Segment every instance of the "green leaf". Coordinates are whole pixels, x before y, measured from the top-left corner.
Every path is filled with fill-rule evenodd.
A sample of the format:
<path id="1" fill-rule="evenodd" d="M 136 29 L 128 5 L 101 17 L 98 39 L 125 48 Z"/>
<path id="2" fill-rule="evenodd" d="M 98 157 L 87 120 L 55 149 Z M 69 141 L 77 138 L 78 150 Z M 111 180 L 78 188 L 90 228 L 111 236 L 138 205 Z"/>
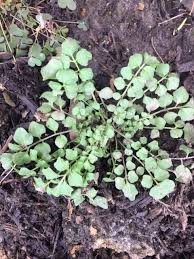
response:
<path id="1" fill-rule="evenodd" d="M 58 71 L 56 75 L 57 80 L 62 83 L 65 84 L 69 85 L 73 85 L 76 84 L 77 80 L 78 82 L 78 77 L 77 73 L 73 70 L 72 69 L 68 69 L 66 70 L 62 69 Z"/>
<path id="2" fill-rule="evenodd" d="M 153 141 L 148 144 L 149 149 L 153 151 L 158 151 L 159 149 L 158 141 L 155 140 Z"/>
<path id="3" fill-rule="evenodd" d="M 13 165 L 12 158 L 12 154 L 8 153 L 2 153 L 4 154 L 0 155 L 0 159 L 1 165 L 3 168 L 3 169 L 7 170 L 11 169 Z"/>
<path id="4" fill-rule="evenodd" d="M 128 66 L 133 69 L 140 67 L 142 63 L 143 59 L 142 54 L 139 54 L 137 53 L 133 55 L 129 58 L 129 61 Z"/>
<path id="5" fill-rule="evenodd" d="M 67 143 L 67 139 L 66 136 L 62 135 L 58 136 L 57 136 L 55 140 L 55 145 L 59 148 L 64 148 Z"/>
<path id="6" fill-rule="evenodd" d="M 117 92 L 116 92 L 112 94 L 112 98 L 115 100 L 119 100 L 121 98 L 121 94 Z"/>
<path id="7" fill-rule="evenodd" d="M 119 151 L 114 151 L 112 154 L 113 158 L 116 160 L 120 160 L 122 157 L 122 153 Z"/>
<path id="8" fill-rule="evenodd" d="M 146 159 L 145 162 L 145 167 L 147 171 L 151 171 L 151 172 L 155 169 L 157 168 L 157 164 L 155 159 L 151 157 L 150 157 Z"/>
<path id="9" fill-rule="evenodd" d="M 74 53 L 78 51 L 80 47 L 78 41 L 75 40 L 71 38 L 67 38 L 62 44 L 61 49 L 62 47 L 62 54 L 64 54 L 68 56 L 72 57 Z"/>
<path id="10" fill-rule="evenodd" d="M 169 65 L 167 64 L 159 64 L 156 69 L 156 72 L 159 76 L 164 77 L 169 73 L 170 69 Z"/>
<path id="11" fill-rule="evenodd" d="M 35 176 L 36 174 L 36 172 L 32 170 L 28 170 L 30 169 L 24 167 L 20 168 L 20 170 L 18 172 L 18 174 L 25 178 L 32 177 L 30 176 Z"/>
<path id="12" fill-rule="evenodd" d="M 54 120 L 59 121 L 63 121 L 65 119 L 65 115 L 63 111 L 55 111 L 53 112 L 52 112 L 51 116 Z"/>
<path id="13" fill-rule="evenodd" d="M 19 153 L 15 153 L 12 158 L 13 159 L 13 163 L 19 166 L 21 165 L 28 164 L 31 162 L 30 155 L 29 157 L 28 153 L 24 152 L 17 152 Z"/>
<path id="14" fill-rule="evenodd" d="M 47 169 L 42 169 L 42 174 L 45 176 L 46 180 L 52 180 L 56 179 L 60 177 L 61 176 L 56 173 L 50 168 L 45 168 Z"/>
<path id="15" fill-rule="evenodd" d="M 16 152 L 21 150 L 21 146 L 20 146 L 16 144 L 9 143 L 8 145 L 9 149 L 10 150 Z"/>
<path id="16" fill-rule="evenodd" d="M 147 188 L 145 189 L 150 189 L 152 187 L 153 183 L 153 178 L 149 175 L 143 175 L 143 177 L 141 183 L 142 187 Z"/>
<path id="17" fill-rule="evenodd" d="M 194 120 L 194 108 L 181 108 L 178 113 L 178 114 L 181 118 L 181 120 L 185 121 L 189 121 Z"/>
<path id="18" fill-rule="evenodd" d="M 139 139 L 142 145 L 146 145 L 148 141 L 149 140 L 145 137 L 140 137 L 140 139 Z"/>
<path id="19" fill-rule="evenodd" d="M 187 123 L 184 128 L 184 138 L 187 143 L 189 143 L 194 144 L 194 126 L 192 124 L 188 123 Z"/>
<path id="20" fill-rule="evenodd" d="M 78 93 L 79 88 L 80 87 L 76 84 L 72 85 L 65 85 L 66 95 L 68 99 L 72 99 L 76 97 Z"/>
<path id="21" fill-rule="evenodd" d="M 108 203 L 106 198 L 105 197 L 97 196 L 92 200 L 92 204 L 95 206 L 97 206 L 103 209 L 108 209 Z"/>
<path id="22" fill-rule="evenodd" d="M 164 128 L 166 124 L 166 120 L 165 122 L 164 118 L 160 117 L 155 117 L 157 118 L 153 119 L 153 123 L 152 124 L 156 126 L 156 128 L 160 130 L 164 129 Z"/>
<path id="23" fill-rule="evenodd" d="M 177 113 L 173 112 L 167 112 L 164 116 L 164 118 L 166 122 L 166 123 L 171 125 L 174 124 L 177 117 L 178 116 Z"/>
<path id="24" fill-rule="evenodd" d="M 48 91 L 44 92 L 41 96 L 41 98 L 43 98 L 47 100 L 50 104 L 54 104 L 52 103 L 55 102 L 57 99 L 57 95 L 56 97 L 53 93 L 53 91 Z"/>
<path id="25" fill-rule="evenodd" d="M 174 191 L 175 185 L 175 183 L 171 180 L 167 179 L 157 185 L 153 187 L 152 188 L 149 193 L 154 199 L 159 200 L 163 198 L 169 194 Z"/>
<path id="26" fill-rule="evenodd" d="M 48 64 L 41 68 L 41 74 L 43 78 L 43 81 L 50 79 L 54 79 L 56 76 L 57 71 L 63 69 L 63 65 L 61 61 L 58 59 L 60 58 L 52 57 L 50 61 L 49 60 Z"/>
<path id="27" fill-rule="evenodd" d="M 42 179 L 40 177 L 36 178 L 38 177 L 34 177 L 34 185 L 36 190 L 40 192 L 44 192 L 46 187 L 46 183 L 44 183 Z"/>
<path id="28" fill-rule="evenodd" d="M 79 64 L 83 66 L 87 66 L 89 61 L 92 60 L 92 54 L 88 51 L 87 50 L 82 48 L 82 49 L 79 50 L 76 55 L 76 60 Z"/>
<path id="29" fill-rule="evenodd" d="M 171 166 L 172 168 L 172 160 L 169 158 L 165 159 L 162 159 L 157 161 L 158 165 L 160 168 L 165 170 L 170 168 Z"/>
<path id="30" fill-rule="evenodd" d="M 31 149 L 30 150 L 30 157 L 31 161 L 37 161 L 37 157 L 38 153 L 37 150 Z"/>
<path id="31" fill-rule="evenodd" d="M 32 121 L 29 126 L 29 133 L 33 134 L 31 135 L 38 138 L 41 138 L 42 135 L 46 133 L 46 129 L 44 125 L 41 124 L 34 121 Z"/>
<path id="32" fill-rule="evenodd" d="M 75 206 L 79 206 L 85 199 L 82 194 L 81 191 L 81 189 L 77 189 L 71 194 L 71 198 L 73 199 Z"/>
<path id="33" fill-rule="evenodd" d="M 75 148 L 75 150 L 71 149 L 66 149 L 66 159 L 70 161 L 76 160 L 78 156 L 78 152 Z"/>
<path id="34" fill-rule="evenodd" d="M 70 162 L 66 161 L 60 157 L 59 156 L 54 164 L 54 166 L 59 172 L 63 172 L 69 169 L 69 163 Z"/>
<path id="35" fill-rule="evenodd" d="M 17 128 L 13 137 L 14 141 L 20 145 L 25 146 L 31 145 L 33 142 L 33 136 L 27 132 L 24 128 Z"/>
<path id="36" fill-rule="evenodd" d="M 137 182 L 139 178 L 137 174 L 136 175 L 135 171 L 129 171 L 128 174 L 128 181 L 133 184 L 133 183 Z"/>
<path id="37" fill-rule="evenodd" d="M 143 147 L 142 148 L 138 150 L 136 154 L 137 156 L 138 157 L 143 161 L 147 158 L 148 154 L 148 150 Z"/>
<path id="38" fill-rule="evenodd" d="M 137 167 L 136 166 L 131 160 L 127 160 L 126 164 L 126 168 L 129 170 L 133 170 Z"/>
<path id="39" fill-rule="evenodd" d="M 166 94 L 167 90 L 165 86 L 160 84 L 159 85 L 155 92 L 158 96 L 164 96 L 162 95 Z"/>
<path id="40" fill-rule="evenodd" d="M 131 79 L 133 75 L 132 76 L 132 71 L 130 67 L 126 66 L 128 67 L 124 67 L 120 70 L 122 71 L 120 72 L 122 77 L 124 78 L 122 79 L 130 80 L 131 80 Z"/>
<path id="41" fill-rule="evenodd" d="M 34 147 L 34 151 L 35 150 L 37 151 L 39 156 L 46 156 L 51 152 L 51 148 L 49 144 L 47 143 L 43 143 L 45 142 L 38 144 Z"/>
<path id="42" fill-rule="evenodd" d="M 122 190 L 123 189 L 125 185 L 125 181 L 124 178 L 118 177 L 116 177 L 115 180 L 115 186 L 118 190 Z"/>
<path id="43" fill-rule="evenodd" d="M 167 79 L 167 83 L 166 85 L 168 90 L 171 91 L 169 90 L 174 90 L 178 88 L 180 81 L 180 80 L 177 74 L 173 73 L 171 75 L 170 73 L 168 80 Z"/>
<path id="44" fill-rule="evenodd" d="M 157 168 L 153 171 L 155 179 L 158 181 L 162 181 L 169 178 L 170 175 L 169 172 L 158 167 L 159 168 Z"/>
<path id="45" fill-rule="evenodd" d="M 64 181 L 61 182 L 55 187 L 51 189 L 52 191 L 52 193 L 51 194 L 57 197 L 61 196 L 59 195 L 66 196 L 71 196 L 72 192 L 73 192 L 73 188 L 70 186 Z"/>
<path id="46" fill-rule="evenodd" d="M 90 199 L 94 199 L 96 196 L 98 191 L 96 189 L 92 188 L 86 192 L 85 196 L 86 196 Z"/>
<path id="47" fill-rule="evenodd" d="M 176 176 L 176 181 L 186 184 L 190 183 L 192 180 L 192 174 L 190 170 L 182 164 L 182 165 L 177 166 L 174 173 Z"/>
<path id="48" fill-rule="evenodd" d="M 70 186 L 75 187 L 83 187 L 83 179 L 81 175 L 75 172 L 71 173 L 70 173 L 68 177 L 68 182 Z"/>
<path id="49" fill-rule="evenodd" d="M 114 80 L 114 84 L 117 89 L 117 90 L 121 90 L 125 88 L 126 85 L 125 82 L 122 77 L 119 77 Z"/>
<path id="50" fill-rule="evenodd" d="M 59 126 L 58 122 L 55 121 L 55 120 L 51 118 L 50 117 L 46 123 L 47 128 L 54 132 L 56 132 L 58 130 Z"/>
<path id="51" fill-rule="evenodd" d="M 124 171 L 124 166 L 122 165 L 118 165 L 118 166 L 114 168 L 114 173 L 117 175 L 122 175 Z"/>
<path id="52" fill-rule="evenodd" d="M 48 103 L 42 103 L 42 105 L 38 108 L 38 112 L 39 111 L 43 113 L 49 113 L 51 110 L 51 105 Z"/>
<path id="53" fill-rule="evenodd" d="M 136 189 L 135 185 L 128 182 L 127 181 L 122 190 L 123 192 L 125 197 L 127 197 L 130 201 L 134 201 L 136 197 L 136 196 L 138 193 L 137 189 Z"/>
<path id="54" fill-rule="evenodd" d="M 185 88 L 182 86 L 183 87 L 179 87 L 176 91 L 173 92 L 173 97 L 174 101 L 178 104 L 182 103 L 186 103 L 188 101 L 189 97 L 189 95 Z"/>
<path id="55" fill-rule="evenodd" d="M 156 110 L 157 108 L 158 110 L 159 104 L 159 103 L 157 99 L 156 98 L 152 98 L 145 96 L 144 97 L 143 102 L 146 104 L 146 108 L 148 112 L 151 112 Z"/>
<path id="56" fill-rule="evenodd" d="M 174 128 L 176 129 L 171 129 L 170 132 L 170 136 L 173 138 L 180 138 L 183 134 L 183 130 L 182 129 L 178 129 Z"/>
<path id="57" fill-rule="evenodd" d="M 155 67 L 160 63 L 158 59 L 155 57 L 150 55 L 146 52 L 144 55 L 144 60 L 145 64 L 150 65 L 154 67 Z"/>
<path id="58" fill-rule="evenodd" d="M 86 96 L 90 96 L 94 93 L 95 89 L 94 83 L 92 82 L 86 82 L 83 86 L 83 90 Z"/>
<path id="59" fill-rule="evenodd" d="M 159 130 L 155 129 L 153 129 L 152 131 L 151 129 L 151 134 L 150 135 L 151 139 L 154 139 L 159 137 L 160 135 L 160 134 Z"/>
<path id="60" fill-rule="evenodd" d="M 159 102 L 160 107 L 164 108 L 168 106 L 172 103 L 173 99 L 172 95 L 168 93 L 165 94 L 159 98 L 158 102 Z"/>
<path id="61" fill-rule="evenodd" d="M 61 60 L 63 64 L 63 68 L 65 69 L 69 69 L 71 64 L 71 60 L 69 56 L 68 56 L 63 53 L 61 55 Z"/>
<path id="62" fill-rule="evenodd" d="M 142 70 L 140 74 L 141 78 L 142 78 L 147 81 L 148 79 L 148 81 L 153 79 L 155 70 L 152 66 L 145 66 Z M 157 87 L 157 84 L 156 85 Z"/>
<path id="63" fill-rule="evenodd" d="M 136 168 L 136 171 L 137 175 L 142 176 L 143 175 L 145 171 L 144 167 L 140 166 Z"/>
<path id="64" fill-rule="evenodd" d="M 91 68 L 84 68 L 80 70 L 79 75 L 80 79 L 84 82 L 91 80 L 92 80 L 94 75 L 93 76 L 93 72 Z"/>
<path id="65" fill-rule="evenodd" d="M 180 145 L 179 149 L 187 154 L 185 155 L 188 156 L 189 156 L 189 154 L 194 152 L 194 149 L 189 147 L 190 146 L 187 146 L 183 144 L 181 145 Z M 194 133 L 193 136 L 194 138 Z"/>
<path id="66" fill-rule="evenodd" d="M 107 100 L 113 97 L 113 92 L 111 88 L 110 87 L 107 87 L 103 88 L 103 89 L 99 91 L 99 94 L 100 98 Z"/>

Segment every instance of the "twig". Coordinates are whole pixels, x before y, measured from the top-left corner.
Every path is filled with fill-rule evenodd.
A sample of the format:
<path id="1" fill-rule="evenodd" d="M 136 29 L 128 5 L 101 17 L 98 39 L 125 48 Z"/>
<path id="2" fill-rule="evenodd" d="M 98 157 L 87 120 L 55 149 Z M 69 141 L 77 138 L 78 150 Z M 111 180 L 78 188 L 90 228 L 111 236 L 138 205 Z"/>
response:
<path id="1" fill-rule="evenodd" d="M 16 60 L 14 54 L 12 53 L 12 49 L 11 48 L 8 40 L 5 33 L 1 20 L 0 21 L 0 27 L 2 31 L 4 37 L 8 47 L 13 57 L 14 63 L 16 63 Z M 2 20 L 3 20 L 1 13 L 0 15 Z"/>
<path id="2" fill-rule="evenodd" d="M 182 13 L 182 14 L 177 15 L 169 19 L 162 22 L 158 23 L 158 25 L 161 25 L 169 22 L 180 17 L 181 17 L 186 13 Z"/>
<path id="3" fill-rule="evenodd" d="M 0 151 L 0 154 L 4 153 L 7 149 L 8 145 L 12 140 L 13 139 L 13 135 L 10 135 L 6 141 L 4 145 Z"/>
<path id="4" fill-rule="evenodd" d="M 169 158 L 172 160 L 187 160 L 194 159 L 194 156 L 189 156 L 191 157 L 178 158 Z"/>
<path id="5" fill-rule="evenodd" d="M 155 47 L 153 37 L 151 39 L 151 43 L 154 50 L 158 56 L 159 58 L 162 62 L 163 64 L 164 62 L 162 58 Z"/>
<path id="6" fill-rule="evenodd" d="M 7 173 L 0 181 L 0 186 L 4 180 L 8 177 L 15 168 L 15 164 Z"/>

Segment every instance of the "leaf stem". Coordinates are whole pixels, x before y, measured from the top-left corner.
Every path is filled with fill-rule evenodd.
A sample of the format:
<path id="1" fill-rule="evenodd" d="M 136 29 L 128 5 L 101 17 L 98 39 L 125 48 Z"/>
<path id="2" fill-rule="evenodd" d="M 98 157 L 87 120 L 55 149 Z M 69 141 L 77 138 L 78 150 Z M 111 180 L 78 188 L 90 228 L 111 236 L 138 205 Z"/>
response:
<path id="1" fill-rule="evenodd" d="M 174 107 L 171 107 L 163 109 L 154 113 L 152 113 L 150 114 L 154 116 L 164 112 L 167 112 L 173 110 L 179 109 L 187 107 L 188 106 L 178 106 Z"/>
<path id="2" fill-rule="evenodd" d="M 44 141 L 52 138 L 59 135 L 65 134 L 70 132 L 70 130 L 66 131 L 63 131 L 55 133 L 44 138 L 39 140 L 39 141 L 36 142 L 28 146 L 21 150 L 22 151 L 24 151 L 31 148 L 32 147 Z"/>
<path id="3" fill-rule="evenodd" d="M 142 64 L 138 70 L 132 78 L 130 82 L 128 84 L 125 90 L 121 96 L 121 98 L 118 103 L 119 103 L 121 99 L 125 96 L 128 90 L 132 83 L 133 78 L 137 76 L 143 68 L 145 65 L 146 64 Z"/>

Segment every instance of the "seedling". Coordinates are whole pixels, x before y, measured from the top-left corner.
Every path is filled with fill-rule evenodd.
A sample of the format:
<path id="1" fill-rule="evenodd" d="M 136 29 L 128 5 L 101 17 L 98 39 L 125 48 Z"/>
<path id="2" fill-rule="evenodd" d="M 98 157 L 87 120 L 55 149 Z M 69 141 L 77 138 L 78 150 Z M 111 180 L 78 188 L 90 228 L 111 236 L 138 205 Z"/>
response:
<path id="1" fill-rule="evenodd" d="M 92 70 L 87 67 L 93 55 L 85 49 L 81 48 L 76 40 L 69 38 L 62 43 L 60 55 L 51 58 L 47 65 L 41 69 L 43 80 L 48 80 L 49 89 L 40 96 L 42 103 L 37 112 L 36 117 L 39 121 L 31 122 L 28 129 L 18 128 L 14 134 L 13 143 L 9 144 L 9 151 L 1 156 L 0 160 L 5 170 L 14 170 L 24 178 L 33 177 L 36 190 L 59 197 L 60 195 L 72 198 L 76 205 L 80 205 L 87 198 L 92 205 L 106 209 L 108 205 L 107 199 L 99 194 L 100 178 L 107 184 L 112 184 L 131 201 L 135 200 L 139 192 L 145 189 L 149 191 L 150 196 L 157 200 L 166 197 L 175 190 L 176 182 L 187 184 L 191 181 L 192 175 L 189 167 L 183 164 L 193 158 L 194 128 L 190 121 L 194 120 L 194 100 L 189 95 L 185 88 L 179 85 L 179 78 L 177 74 L 171 73 L 169 65 L 161 63 L 154 57 L 147 54 L 135 54 L 129 58 L 127 65 L 121 69 L 120 75 L 114 81 L 114 89 L 108 86 L 97 92 L 94 83 Z M 180 157 L 174 157 L 161 147 L 164 142 L 170 139 L 176 139 L 180 152 Z M 98 172 L 102 177 L 98 177 L 94 164 L 102 158 L 107 159 L 107 171 Z M 185 140 L 180 146 L 178 139 Z M 167 138 L 163 138 L 165 132 Z"/>

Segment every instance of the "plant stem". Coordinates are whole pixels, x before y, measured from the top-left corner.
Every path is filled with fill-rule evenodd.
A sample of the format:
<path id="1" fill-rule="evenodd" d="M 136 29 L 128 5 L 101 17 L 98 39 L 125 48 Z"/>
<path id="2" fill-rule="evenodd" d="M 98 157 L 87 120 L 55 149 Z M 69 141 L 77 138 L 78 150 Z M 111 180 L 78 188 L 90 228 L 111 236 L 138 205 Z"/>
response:
<path id="1" fill-rule="evenodd" d="M 0 181 L 0 186 L 4 180 L 8 177 L 11 172 L 15 169 L 16 165 L 14 165 L 7 173 Z"/>
<path id="2" fill-rule="evenodd" d="M 31 148 L 32 147 L 44 141 L 52 138 L 59 135 L 65 134 L 70 132 L 70 130 L 66 131 L 63 131 L 55 133 L 44 138 L 39 140 L 39 141 L 36 142 L 28 146 L 21 150 L 22 151 L 24 151 Z"/>
<path id="3" fill-rule="evenodd" d="M 169 111 L 183 108 L 188 107 L 186 106 L 175 106 L 177 107 L 172 107 L 166 108 L 151 114 L 152 115 L 154 116 L 164 112 L 168 112 Z"/>
<path id="4" fill-rule="evenodd" d="M 119 103 L 121 99 L 125 96 L 128 90 L 132 83 L 133 78 L 137 76 L 143 68 L 145 65 L 146 64 L 142 64 L 138 70 L 132 78 L 128 85 L 127 86 L 125 90 L 121 96 L 121 98 L 118 103 Z"/>
<path id="5" fill-rule="evenodd" d="M 191 157 L 178 158 L 169 158 L 172 160 L 182 160 L 180 161 L 184 160 L 187 160 L 194 159 L 194 156 L 189 156 Z"/>

